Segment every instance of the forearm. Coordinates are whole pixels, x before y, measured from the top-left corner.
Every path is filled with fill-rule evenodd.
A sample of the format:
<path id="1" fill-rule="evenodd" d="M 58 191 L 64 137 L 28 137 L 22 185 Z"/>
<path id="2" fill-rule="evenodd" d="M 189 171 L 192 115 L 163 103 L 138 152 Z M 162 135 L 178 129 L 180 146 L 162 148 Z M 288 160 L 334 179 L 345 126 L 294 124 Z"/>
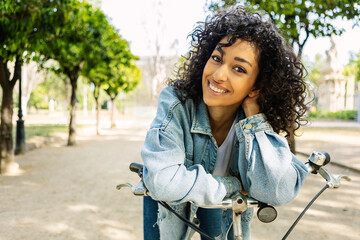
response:
<path id="1" fill-rule="evenodd" d="M 193 201 L 198 204 L 202 205 L 219 203 L 225 196 L 241 190 L 241 185 L 238 179 L 231 177 L 215 177 L 205 171 L 204 167 L 198 164 L 191 166 L 187 168 L 184 163 L 185 156 L 184 152 L 172 139 L 171 134 L 155 129 L 149 131 L 143 148 L 141 152 L 145 167 L 144 172 L 144 182 L 154 199 L 178 203 L 189 201 Z"/>
<path id="2" fill-rule="evenodd" d="M 278 205 L 289 201 L 295 197 L 304 180 L 308 173 L 304 164 L 300 161 L 291 153 L 285 138 L 275 133 L 264 117 L 260 115 L 245 119 L 240 122 L 241 128 L 241 132 L 245 140 L 241 143 L 244 144 L 246 160 L 248 164 L 246 178 L 249 186 L 248 193 L 253 197 L 261 201 Z"/>

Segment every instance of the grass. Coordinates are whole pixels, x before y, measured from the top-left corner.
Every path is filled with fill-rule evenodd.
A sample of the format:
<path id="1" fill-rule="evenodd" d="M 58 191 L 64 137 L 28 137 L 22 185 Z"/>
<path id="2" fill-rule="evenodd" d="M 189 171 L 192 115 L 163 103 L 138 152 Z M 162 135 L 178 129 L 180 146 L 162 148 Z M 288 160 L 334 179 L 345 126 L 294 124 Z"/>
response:
<path id="1" fill-rule="evenodd" d="M 56 135 L 58 133 L 64 133 L 68 132 L 68 130 L 69 126 L 65 124 L 43 124 L 41 125 L 31 125 L 25 126 L 25 138 L 28 139 L 29 139 L 36 136 L 49 137 Z"/>
<path id="2" fill-rule="evenodd" d="M 37 136 L 44 137 L 50 137 L 54 136 L 59 133 L 67 133 L 69 128 L 69 124 L 39 124 L 37 125 L 25 125 L 25 136 L 26 140 L 30 139 Z M 15 141 L 16 137 L 16 124 L 14 124 L 13 127 L 13 138 Z M 81 128 L 82 126 L 77 125 L 77 128 Z"/>
<path id="3" fill-rule="evenodd" d="M 342 120 L 355 120 L 355 119 L 357 115 L 357 111 L 355 110 L 349 110 L 333 112 L 327 111 L 319 110 L 315 112 L 309 112 L 308 118 L 313 119 L 332 120 L 337 120 L 335 119 Z"/>

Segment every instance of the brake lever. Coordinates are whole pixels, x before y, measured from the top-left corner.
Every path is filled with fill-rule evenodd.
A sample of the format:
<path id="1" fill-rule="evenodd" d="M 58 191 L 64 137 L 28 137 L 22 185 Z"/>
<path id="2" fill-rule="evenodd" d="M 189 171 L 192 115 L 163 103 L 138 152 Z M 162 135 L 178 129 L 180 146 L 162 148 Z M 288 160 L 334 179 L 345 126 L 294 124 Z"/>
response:
<path id="1" fill-rule="evenodd" d="M 339 175 L 336 179 L 326 168 L 322 167 L 321 167 L 318 172 L 327 182 L 328 187 L 331 188 L 339 188 L 341 184 L 341 179 L 343 179 L 347 181 L 351 181 L 351 179 L 349 176 L 345 175 Z"/>
<path id="2" fill-rule="evenodd" d="M 126 187 L 130 188 L 133 194 L 137 196 L 150 196 L 150 194 L 146 187 L 145 186 L 142 180 L 137 184 L 139 185 L 135 186 L 130 183 L 120 184 L 116 186 L 116 189 L 119 190 L 122 188 Z"/>
<path id="3" fill-rule="evenodd" d="M 124 187 L 129 187 L 131 190 L 133 192 L 135 188 L 132 184 L 127 182 L 128 183 L 122 184 L 120 184 L 116 186 L 116 189 L 119 190 Z"/>

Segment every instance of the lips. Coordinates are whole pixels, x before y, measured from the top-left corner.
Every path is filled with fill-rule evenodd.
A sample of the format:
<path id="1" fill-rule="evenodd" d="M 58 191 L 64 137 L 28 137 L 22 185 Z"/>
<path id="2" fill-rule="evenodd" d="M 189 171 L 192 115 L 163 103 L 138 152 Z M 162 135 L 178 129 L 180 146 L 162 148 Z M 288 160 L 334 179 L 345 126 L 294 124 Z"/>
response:
<path id="1" fill-rule="evenodd" d="M 215 81 L 210 80 L 207 82 L 209 82 L 208 86 L 210 90 L 214 93 L 219 94 L 223 94 L 229 92 L 228 90 L 215 82 Z"/>

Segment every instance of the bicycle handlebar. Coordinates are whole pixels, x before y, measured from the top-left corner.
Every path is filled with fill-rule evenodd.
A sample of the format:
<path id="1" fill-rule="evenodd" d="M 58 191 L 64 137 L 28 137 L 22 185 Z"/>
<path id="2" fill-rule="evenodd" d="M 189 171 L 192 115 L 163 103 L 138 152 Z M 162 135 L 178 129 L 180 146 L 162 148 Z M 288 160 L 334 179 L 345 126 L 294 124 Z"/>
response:
<path id="1" fill-rule="evenodd" d="M 266 223 L 271 222 L 277 218 L 277 213 L 274 207 L 258 201 L 248 196 L 242 194 L 238 192 L 230 198 L 225 199 L 218 204 L 210 205 L 201 205 L 195 204 L 199 207 L 213 209 L 233 209 L 233 226 L 235 239 L 240 239 L 241 233 L 241 215 L 248 207 L 259 207 L 257 214 L 259 220 Z M 323 167 L 330 162 L 330 157 L 328 153 L 324 152 L 319 152 L 313 151 L 305 165 L 309 172 L 315 174 L 319 173 L 326 181 L 326 188 L 338 188 L 341 184 L 340 182 L 342 178 L 348 181 L 352 180 L 348 176 L 340 175 L 336 178 L 327 170 Z M 139 196 L 150 196 L 150 193 L 147 189 L 142 179 L 143 171 L 143 164 L 137 163 L 131 163 L 129 167 L 132 172 L 136 172 L 141 179 L 137 186 L 133 186 L 131 183 L 120 184 L 115 187 L 119 190 L 124 187 L 129 187 L 134 195 Z M 303 212 L 291 227 L 284 237 L 285 240 L 291 231 L 312 203 L 323 190 L 322 190 L 303 211 Z M 197 230 L 201 234 L 201 229 Z M 159 203 L 164 203 L 160 201 Z M 195 226 L 193 226 L 195 230 Z"/>
<path id="2" fill-rule="evenodd" d="M 328 188 L 339 188 L 341 184 L 341 179 L 343 179 L 349 181 L 351 180 L 348 176 L 344 175 L 339 175 L 336 179 L 327 169 L 323 167 L 330 162 L 330 157 L 328 153 L 324 152 L 318 152 L 314 151 L 310 156 L 308 160 L 309 161 L 305 163 L 305 165 L 310 173 L 316 174 L 318 173 L 326 180 Z"/>
<path id="3" fill-rule="evenodd" d="M 316 174 L 320 168 L 326 165 L 330 162 L 330 156 L 329 154 L 325 152 L 321 152 L 313 151 L 309 158 L 308 157 L 308 162 L 304 163 L 307 168 L 309 172 Z"/>
<path id="4" fill-rule="evenodd" d="M 269 208 L 273 208 L 273 207 L 258 201 L 257 200 L 247 196 L 240 193 L 236 193 L 232 198 L 228 198 L 217 204 L 213 205 L 196 205 L 199 207 L 213 209 L 219 208 L 222 209 L 236 209 L 240 212 L 246 211 L 245 210 L 250 207 L 259 207 L 261 211 L 262 208 L 268 210 L 262 212 L 270 212 L 270 214 L 265 214 L 267 219 L 276 219 L 276 209 L 269 211 Z M 341 175 L 336 178 L 326 169 L 323 167 L 330 162 L 330 157 L 328 153 L 324 152 L 318 152 L 314 151 L 310 156 L 305 164 L 309 172 L 315 174 L 319 173 L 327 182 L 328 188 L 337 188 L 341 186 L 340 180 L 343 179 L 350 181 L 349 176 Z M 124 187 L 129 187 L 134 195 L 139 196 L 150 196 L 150 193 L 147 189 L 142 180 L 143 168 L 143 164 L 139 163 L 131 163 L 129 167 L 132 172 L 136 172 L 141 179 L 138 185 L 134 187 L 131 183 L 120 184 L 116 187 L 118 190 Z M 269 222 L 266 219 L 265 222 Z M 272 216 L 275 215 L 275 218 Z M 259 217 L 259 211 L 258 214 Z"/>
<path id="5" fill-rule="evenodd" d="M 319 152 L 313 151 L 308 160 L 305 164 L 309 172 L 316 174 L 319 173 L 327 181 L 330 188 L 336 188 L 340 186 L 340 179 L 343 178 L 348 179 L 348 177 L 341 175 L 336 179 L 323 167 L 330 162 L 330 157 L 328 153 L 324 152 Z M 146 196 L 151 196 L 141 179 L 141 181 L 136 187 L 129 183 L 120 184 L 115 187 L 119 190 L 123 187 L 127 187 L 131 188 L 134 195 L 141 196 L 141 195 Z M 231 203 L 234 199 L 225 199 L 220 203 L 215 205 L 209 206 L 199 206 L 205 208 L 231 208 Z M 143 168 L 143 164 L 133 162 L 135 163 L 131 163 L 129 167 L 131 171 L 137 173 L 142 180 Z M 249 206 L 253 206 L 260 203 L 258 201 L 247 196 L 241 195 L 243 199 L 247 199 L 244 201 L 247 201 Z"/>
<path id="6" fill-rule="evenodd" d="M 142 174 L 143 166 L 144 165 L 140 163 L 136 163 L 134 162 L 130 164 L 129 167 L 130 171 L 137 173 L 141 178 L 140 174 Z"/>

